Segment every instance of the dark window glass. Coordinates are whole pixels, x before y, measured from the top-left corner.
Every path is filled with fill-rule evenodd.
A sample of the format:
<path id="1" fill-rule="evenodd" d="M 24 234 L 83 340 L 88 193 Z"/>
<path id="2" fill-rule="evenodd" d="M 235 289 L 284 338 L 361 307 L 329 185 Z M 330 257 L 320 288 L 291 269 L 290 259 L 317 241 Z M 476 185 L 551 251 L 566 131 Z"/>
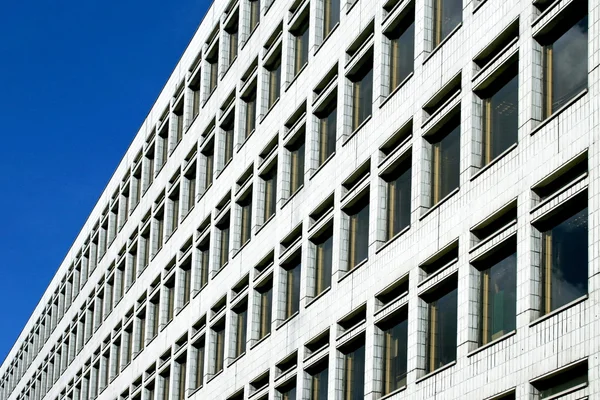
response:
<path id="1" fill-rule="evenodd" d="M 542 290 L 545 313 L 550 312 L 588 293 L 588 215 L 586 207 L 549 230 L 543 233 L 543 285 Z"/>
<path id="2" fill-rule="evenodd" d="M 229 245 L 229 221 L 225 225 L 219 228 L 220 236 L 219 268 L 223 268 L 228 261 Z"/>
<path id="3" fill-rule="evenodd" d="M 271 327 L 272 296 L 272 287 L 267 287 L 269 288 L 259 292 L 260 296 L 260 302 L 259 335 L 259 339 L 261 339 L 270 333 Z"/>
<path id="4" fill-rule="evenodd" d="M 295 35 L 295 44 L 294 75 L 297 75 L 304 66 L 308 61 L 308 39 L 309 31 L 308 18 L 301 26 L 298 31 Z"/>
<path id="5" fill-rule="evenodd" d="M 353 79 L 352 102 L 352 131 L 356 130 L 372 113 L 372 95 L 373 87 L 372 80 L 373 76 L 372 71 L 372 58 L 370 57 L 365 63 L 365 64 Z"/>
<path id="6" fill-rule="evenodd" d="M 390 239 L 405 228 L 410 225 L 411 201 L 411 169 L 409 164 L 407 169 L 400 169 L 387 184 L 387 205 L 388 209 L 387 228 L 387 239 Z"/>
<path id="7" fill-rule="evenodd" d="M 340 12 L 340 0 L 324 0 L 324 10 L 323 33 L 323 38 L 327 37 L 335 25 L 339 22 Z"/>
<path id="8" fill-rule="evenodd" d="M 397 86 L 413 72 L 414 66 L 414 19 L 411 18 L 400 22 L 396 28 L 389 34 L 390 44 L 390 78 L 389 87 L 391 93 Z"/>
<path id="9" fill-rule="evenodd" d="M 588 84 L 587 80 L 588 38 L 588 16 L 586 15 L 552 43 L 544 47 L 544 60 L 545 118 L 550 115 L 565 104 L 580 92 L 586 88 Z"/>
<path id="10" fill-rule="evenodd" d="M 280 392 L 281 394 L 281 400 L 296 400 L 296 388 L 295 386 L 284 389 L 281 390 L 284 390 Z"/>
<path id="11" fill-rule="evenodd" d="M 268 108 L 271 108 L 274 104 L 276 100 L 280 98 L 281 72 L 281 56 L 278 56 L 273 64 L 268 68 L 269 74 L 269 83 L 268 104 Z"/>
<path id="12" fill-rule="evenodd" d="M 250 31 L 251 31 L 258 25 L 260 18 L 260 1 L 258 0 L 250 0 Z"/>
<path id="13" fill-rule="evenodd" d="M 303 139 L 301 142 L 296 144 L 291 150 L 291 165 L 290 188 L 290 195 L 296 192 L 304 183 L 304 172 L 305 150 L 305 145 Z"/>
<path id="14" fill-rule="evenodd" d="M 294 266 L 286 271 L 286 300 L 285 317 L 286 319 L 290 317 L 299 310 L 300 291 L 300 278 L 301 264 L 299 263 Z"/>
<path id="15" fill-rule="evenodd" d="M 251 198 L 245 202 L 241 207 L 241 228 L 240 245 L 244 245 L 251 238 L 252 210 L 252 203 Z"/>
<path id="16" fill-rule="evenodd" d="M 457 289 L 455 288 L 448 293 L 443 295 L 429 304 L 429 324 L 428 343 L 427 348 L 428 352 L 427 361 L 427 371 L 431 372 L 447 364 L 456 360 L 457 332 Z"/>
<path id="17" fill-rule="evenodd" d="M 460 126 L 457 120 L 455 124 L 447 135 L 437 142 L 432 144 L 433 155 L 432 160 L 432 191 L 431 204 L 432 206 L 436 204 L 455 189 L 459 187 L 460 165 Z"/>
<path id="18" fill-rule="evenodd" d="M 329 236 L 316 245 L 316 253 L 315 296 L 319 294 L 331 286 L 332 262 L 333 254 L 332 250 L 333 236 Z"/>
<path id="19" fill-rule="evenodd" d="M 213 374 L 215 374 L 223 369 L 224 353 L 224 327 L 214 332 L 215 336 L 215 360 L 213 364 Z"/>
<path id="20" fill-rule="evenodd" d="M 205 348 L 203 345 L 195 348 L 196 358 L 196 365 L 195 384 L 192 388 L 196 388 L 201 387 L 203 383 L 204 367 L 204 352 Z"/>
<path id="21" fill-rule="evenodd" d="M 238 313 L 237 312 L 236 331 L 236 338 L 235 357 L 239 356 L 246 351 L 246 338 L 247 316 L 247 310 L 245 308 Z"/>
<path id="22" fill-rule="evenodd" d="M 233 155 L 233 150 L 234 130 L 233 125 L 231 126 L 224 129 L 226 129 L 224 133 L 225 138 L 224 155 L 224 163 L 226 164 L 232 159 Z"/>
<path id="23" fill-rule="evenodd" d="M 490 97 L 484 100 L 484 133 L 482 143 L 483 165 L 487 164 L 498 156 L 512 145 L 517 142 L 518 124 L 518 76 L 514 76 L 494 94 Z"/>
<path id="24" fill-rule="evenodd" d="M 382 394 L 386 395 L 406 385 L 407 369 L 407 335 L 408 321 L 405 319 L 396 324 L 383 330 L 384 347 L 383 364 L 383 381 Z"/>
<path id="25" fill-rule="evenodd" d="M 319 165 L 323 164 L 335 151 L 336 141 L 337 108 L 335 102 L 331 106 L 327 108 L 323 116 L 319 116 Z"/>
<path id="26" fill-rule="evenodd" d="M 328 366 L 326 363 L 321 369 L 311 375 L 310 400 L 328 400 Z"/>
<path id="27" fill-rule="evenodd" d="M 462 0 L 434 0 L 434 47 L 437 47 L 462 21 Z"/>
<path id="28" fill-rule="evenodd" d="M 349 215 L 350 219 L 349 230 L 349 253 L 348 257 L 350 270 L 356 266 L 368 257 L 368 244 L 369 222 L 369 204 L 367 203 L 353 214 Z"/>
<path id="29" fill-rule="evenodd" d="M 363 344 L 361 346 L 345 354 L 344 357 L 343 392 L 343 400 L 364 400 L 365 364 L 365 349 Z"/>
<path id="30" fill-rule="evenodd" d="M 482 272 L 482 279 L 481 286 L 482 296 L 481 303 L 482 307 L 481 320 L 481 344 L 486 344 L 516 329 L 516 253 L 512 253 Z"/>
<path id="31" fill-rule="evenodd" d="M 263 178 L 265 179 L 264 208 L 264 221 L 266 221 L 275 213 L 277 189 L 277 171 L 275 167 Z"/>

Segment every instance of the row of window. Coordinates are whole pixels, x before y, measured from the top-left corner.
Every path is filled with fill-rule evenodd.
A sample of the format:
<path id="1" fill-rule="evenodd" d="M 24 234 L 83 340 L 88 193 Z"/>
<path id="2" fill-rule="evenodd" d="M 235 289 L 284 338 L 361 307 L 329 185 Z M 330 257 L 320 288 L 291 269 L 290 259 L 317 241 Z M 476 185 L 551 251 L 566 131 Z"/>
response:
<path id="1" fill-rule="evenodd" d="M 17 367 L 8 373 L 0 386 L 12 389 L 33 358 L 78 294 L 137 204 L 184 135 L 184 94 L 177 93 L 173 116 L 161 118 L 155 140 L 153 135 L 144 157 L 140 156 L 121 190 L 115 193 L 93 235 L 63 281 L 51 303 L 16 361 Z M 542 46 L 543 116 L 549 116 L 576 96 L 587 87 L 587 69 L 585 63 L 570 63 L 575 58 L 587 56 L 587 15 L 584 8 L 576 11 L 569 9 L 561 14 L 569 23 L 542 33 L 536 38 Z M 493 76 L 493 84 L 486 82 L 475 92 L 481 100 L 477 112 L 481 117 L 481 166 L 485 166 L 515 144 L 517 139 L 518 78 L 515 63 L 507 62 L 501 75 Z M 221 139 L 211 135 L 201 151 L 198 166 L 203 171 L 196 172 L 193 165 L 188 167 L 180 188 L 171 191 L 166 210 L 158 211 L 154 216 L 159 225 L 159 237 L 168 236 L 175 230 L 180 219 L 190 211 L 198 196 L 212 184 L 213 176 L 225 167 L 233 156 L 234 132 L 233 117 L 225 117 L 219 128 Z M 448 121 L 444 121 L 443 129 L 434 129 L 426 138 L 430 148 L 432 162 L 430 168 L 430 206 L 436 204 L 458 187 L 460 118 L 449 113 Z M 389 57 L 384 63 L 389 74 L 388 87 L 390 93 L 412 74 L 414 46 L 414 10 L 403 14 L 384 35 Z M 371 115 L 372 93 L 372 56 L 367 53 L 359 65 L 348 77 L 352 95 L 351 108 L 351 131 L 358 129 Z M 330 91 L 329 98 L 315 113 L 317 124 L 316 148 L 318 166 L 323 164 L 334 154 L 338 128 L 336 102 Z M 287 187 L 282 187 L 283 199 L 296 192 L 304 184 L 305 138 L 301 136 L 288 142 L 285 163 Z M 388 225 L 388 234 L 391 238 L 406 226 L 410 203 L 400 201 L 401 195 L 410 185 L 410 172 L 396 177 L 388 199 L 388 208 L 396 219 Z M 277 162 L 273 168 L 263 172 L 264 190 L 262 221 L 267 221 L 274 214 L 277 195 Z M 257 114 L 256 83 L 241 97 L 245 140 L 255 129 Z M 308 60 L 308 17 L 294 35 L 295 74 L 299 73 Z M 268 84 L 267 108 L 274 106 L 280 94 L 281 56 L 273 64 L 265 64 Z M 250 236 L 252 203 L 250 195 L 242 206 L 242 225 L 240 243 L 245 243 Z M 429 102 L 423 109 L 432 115 L 455 93 L 456 83 L 454 79 L 445 88 L 447 92 Z M 457 26 L 461 19 L 436 17 L 439 21 L 439 42 Z M 189 102 L 192 108 L 192 119 L 188 118 L 188 127 L 199 112 L 200 94 L 192 91 Z M 437 15 L 459 13 L 451 1 L 439 2 Z M 225 150 L 217 158 L 217 172 L 214 165 L 215 142 L 225 142 L 217 148 Z M 358 248 L 356 254 L 349 255 L 350 264 L 355 264 L 365 250 Z M 145 266 L 150 258 L 150 244 L 146 244 L 144 250 Z M 337 10 L 339 5 L 327 3 L 324 13 Z M 155 254 L 162 245 L 163 239 L 153 241 Z M 361 214 L 350 221 L 359 226 Z M 163 232 L 165 214 L 169 214 L 168 224 Z M 237 43 L 237 38 L 230 38 L 230 49 Z M 486 57 L 481 57 L 474 62 L 481 64 Z M 363 211 L 362 219 L 368 218 L 368 211 Z M 204 178 L 197 183 L 197 174 Z M 333 20 L 324 25 L 335 25 Z M 511 32 L 513 24 L 506 31 Z M 228 243 L 228 237 L 221 242 Z"/>

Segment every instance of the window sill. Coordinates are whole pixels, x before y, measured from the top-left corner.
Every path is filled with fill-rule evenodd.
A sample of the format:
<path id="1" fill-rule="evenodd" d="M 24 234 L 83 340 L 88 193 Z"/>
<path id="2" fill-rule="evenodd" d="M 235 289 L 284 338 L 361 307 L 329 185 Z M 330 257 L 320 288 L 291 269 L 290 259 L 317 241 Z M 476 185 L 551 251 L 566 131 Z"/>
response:
<path id="1" fill-rule="evenodd" d="M 346 145 L 365 125 L 372 119 L 372 115 L 369 115 L 361 124 L 344 139 L 343 138 L 342 147 Z"/>
<path id="2" fill-rule="evenodd" d="M 276 213 L 274 212 L 273 214 L 256 229 L 255 236 L 271 221 L 275 217 Z"/>
<path id="3" fill-rule="evenodd" d="M 281 322 L 276 328 L 276 330 L 278 330 L 291 321 L 297 316 L 299 315 L 299 311 L 296 311 L 290 316 L 286 319 Z"/>
<path id="4" fill-rule="evenodd" d="M 187 134 L 190 130 L 196 120 L 198 119 L 199 113 L 197 115 L 193 117 L 186 129 L 185 128 L 184 134 Z"/>
<path id="5" fill-rule="evenodd" d="M 298 194 L 304 186 L 304 184 L 302 184 L 298 189 L 285 200 L 282 204 L 280 208 L 282 209 Z"/>
<path id="6" fill-rule="evenodd" d="M 231 258 L 233 259 L 234 258 L 250 243 L 250 239 L 247 239 L 245 243 L 238 249 L 234 252 Z"/>
<path id="7" fill-rule="evenodd" d="M 345 13 L 347 14 L 351 13 L 350 12 L 359 1 L 360 0 L 354 0 L 352 4 L 349 5 Z"/>
<path id="8" fill-rule="evenodd" d="M 415 384 L 419 384 L 419 383 L 424 381 L 437 374 L 449 369 L 455 365 L 456 365 L 456 360 L 453 361 L 443 366 L 438 368 L 435 370 L 428 373 L 422 377 L 416 380 Z"/>
<path id="9" fill-rule="evenodd" d="M 473 13 L 474 14 L 488 1 L 486 0 L 479 0 L 478 4 L 474 6 Z"/>
<path id="10" fill-rule="evenodd" d="M 380 400 L 385 400 L 390 398 L 401 392 L 405 391 L 407 387 L 406 383 L 405 385 L 385 395 L 381 397 L 380 396 Z"/>
<path id="11" fill-rule="evenodd" d="M 590 295 L 586 294 L 580 297 L 553 311 L 540 317 L 529 323 L 529 327 L 532 327 L 557 315 L 565 311 L 570 308 L 575 306 L 587 300 Z"/>
<path id="12" fill-rule="evenodd" d="M 207 378 L 207 382 L 205 383 L 208 383 L 221 374 L 222 374 L 224 369 L 222 367 L 220 370 L 213 374 L 208 377 Z"/>
<path id="13" fill-rule="evenodd" d="M 375 254 L 377 254 L 382 251 L 387 247 L 390 245 L 400 237 L 402 236 L 410 229 L 411 225 L 408 225 L 396 234 L 390 239 L 383 243 L 381 245 L 378 249 L 375 250 Z"/>
<path id="14" fill-rule="evenodd" d="M 295 75 L 290 82 L 287 83 L 284 91 L 287 92 L 287 91 L 296 81 L 302 73 L 307 67 L 308 65 L 308 60 L 300 69 Z"/>
<path id="15" fill-rule="evenodd" d="M 473 356 L 494 346 L 500 342 L 501 342 L 510 338 L 516 335 L 516 330 L 513 330 L 498 338 L 486 344 L 481 346 L 474 350 L 473 350 L 467 354 L 468 358 Z"/>
<path id="16" fill-rule="evenodd" d="M 333 157 L 336 153 L 335 150 L 323 163 L 311 173 L 309 175 L 309 180 L 311 180 L 318 172 L 322 170 L 325 166 Z"/>
<path id="17" fill-rule="evenodd" d="M 213 279 L 222 271 L 226 268 L 229 262 L 227 261 L 222 267 L 217 270 L 213 272 L 211 279 Z"/>
<path id="18" fill-rule="evenodd" d="M 190 303 L 189 299 L 185 304 L 180 307 L 178 307 L 175 311 L 175 316 L 178 316 Z"/>
<path id="19" fill-rule="evenodd" d="M 204 100 L 202 104 L 202 108 L 204 108 L 214 93 L 216 92 L 217 86 L 215 86 L 210 92 L 207 96 L 205 100 Z"/>
<path id="20" fill-rule="evenodd" d="M 237 146 L 236 153 L 238 153 L 249 140 L 253 135 L 255 133 L 256 129 L 253 129 L 245 138 L 244 136 L 244 140 Z"/>
<path id="21" fill-rule="evenodd" d="M 530 134 L 531 137 L 545 126 L 555 119 L 576 102 L 586 95 L 588 93 L 588 89 L 586 88 L 576 95 L 570 100 L 551 115 L 541 122 L 537 127 L 533 128 Z"/>
<path id="22" fill-rule="evenodd" d="M 192 389 L 188 389 L 188 392 L 187 397 L 191 397 L 192 396 L 196 393 L 202 389 L 203 385 L 201 385 L 196 388 Z"/>
<path id="23" fill-rule="evenodd" d="M 222 74 L 219 79 L 220 80 L 222 81 L 230 70 L 237 59 L 238 57 L 238 55 L 236 55 L 229 65 L 228 64 L 227 68 Z"/>
<path id="24" fill-rule="evenodd" d="M 318 45 L 314 51 L 313 55 L 316 55 L 320 49 L 324 46 L 325 43 L 332 35 L 337 29 L 339 26 L 339 22 L 337 22 L 332 28 L 327 35 L 328 36 L 325 36 L 319 45 Z"/>
<path id="25" fill-rule="evenodd" d="M 503 152 L 484 166 L 482 167 L 476 172 L 471 176 L 470 181 L 473 181 L 482 174 L 496 164 L 510 153 L 517 147 L 518 143 L 514 143 L 508 148 Z"/>
<path id="26" fill-rule="evenodd" d="M 263 122 L 265 118 L 266 118 L 279 102 L 280 101 L 280 97 L 279 96 L 267 110 L 264 114 L 260 116 L 259 120 L 259 124 Z"/>
<path id="27" fill-rule="evenodd" d="M 419 221 L 424 219 L 434 211 L 437 209 L 444 203 L 459 192 L 460 188 L 461 187 L 457 187 L 447 195 L 430 208 L 423 214 L 419 217 Z"/>
<path id="28" fill-rule="evenodd" d="M 228 363 L 228 367 L 232 366 L 235 363 L 243 357 L 246 353 L 246 350 L 239 355 L 233 359 Z"/>
<path id="29" fill-rule="evenodd" d="M 253 349 L 265 341 L 266 341 L 266 339 L 270 337 L 271 333 L 269 333 L 264 336 L 256 341 L 255 343 L 251 344 L 250 349 Z"/>
<path id="30" fill-rule="evenodd" d="M 338 283 L 339 283 L 351 275 L 357 270 L 361 267 L 368 262 L 368 257 L 367 257 L 351 269 L 347 271 L 345 271 L 345 274 L 341 277 L 338 279 Z"/>
<path id="31" fill-rule="evenodd" d="M 414 73 L 415 72 L 411 72 L 401 83 L 396 86 L 396 88 L 391 91 L 380 103 L 379 108 L 382 108 L 396 93 L 400 91 L 405 84 L 413 77 Z"/>
<path id="32" fill-rule="evenodd" d="M 258 21 L 254 27 L 250 32 L 248 35 L 248 37 L 246 38 L 241 46 L 240 51 L 243 50 L 252 37 L 254 33 L 255 32 L 256 32 L 260 24 L 260 21 Z M 273 1 L 274 3 L 274 0 Z"/>
<path id="33" fill-rule="evenodd" d="M 217 174 L 215 177 L 215 180 L 218 179 L 225 170 L 231 163 L 233 159 L 233 157 L 231 157 L 224 165 L 221 169 Z"/>
<path id="34" fill-rule="evenodd" d="M 329 286 L 316 296 L 311 299 L 306 303 L 305 308 L 307 308 L 321 298 L 331 290 L 331 286 Z"/>
<path id="35" fill-rule="evenodd" d="M 440 43 L 426 56 L 422 64 L 424 65 L 428 61 L 446 44 L 462 26 L 463 22 L 461 21 Z"/>

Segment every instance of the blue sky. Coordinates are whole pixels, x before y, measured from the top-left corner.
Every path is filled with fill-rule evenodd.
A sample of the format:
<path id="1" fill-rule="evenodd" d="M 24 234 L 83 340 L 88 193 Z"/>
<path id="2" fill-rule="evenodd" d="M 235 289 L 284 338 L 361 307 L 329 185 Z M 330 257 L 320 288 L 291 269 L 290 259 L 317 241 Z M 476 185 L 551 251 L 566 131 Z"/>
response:
<path id="1" fill-rule="evenodd" d="M 4 359 L 23 328 L 76 236 L 195 31 L 210 3 L 206 0 L 33 0 L 29 1 L 4 2 L 0 14 L 0 209 L 3 213 L 0 223 L 0 318 L 3 322 L 0 332 L 0 361 Z"/>

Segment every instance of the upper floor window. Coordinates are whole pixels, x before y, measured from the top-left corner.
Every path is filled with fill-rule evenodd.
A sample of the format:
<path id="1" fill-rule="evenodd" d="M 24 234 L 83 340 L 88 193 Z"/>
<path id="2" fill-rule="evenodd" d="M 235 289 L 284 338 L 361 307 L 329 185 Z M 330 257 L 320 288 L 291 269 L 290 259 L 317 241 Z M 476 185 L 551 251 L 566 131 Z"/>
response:
<path id="1" fill-rule="evenodd" d="M 414 71 L 414 44 L 415 38 L 414 25 L 414 6 L 411 6 L 409 14 L 405 16 L 398 21 L 386 32 L 386 36 L 389 40 L 389 92 L 393 91 Z"/>
<path id="2" fill-rule="evenodd" d="M 271 63 L 265 66 L 268 72 L 268 92 L 267 99 L 268 109 L 270 109 L 280 97 L 281 75 L 281 55 L 279 52 L 275 57 Z"/>
<path id="3" fill-rule="evenodd" d="M 372 54 L 366 58 L 356 72 L 349 77 L 351 82 L 351 115 L 352 119 L 351 124 L 351 128 L 352 132 L 359 128 L 372 114 L 373 73 L 372 69 L 373 65 L 373 59 Z"/>
<path id="4" fill-rule="evenodd" d="M 296 76 L 304 67 L 308 62 L 309 19 L 307 15 L 303 21 L 299 25 L 292 33 L 293 35 L 294 50 L 293 52 L 294 56 L 293 69 L 293 75 Z"/>
<path id="5" fill-rule="evenodd" d="M 318 166 L 322 165 L 335 151 L 336 145 L 337 113 L 337 103 L 336 99 L 333 99 L 328 106 L 323 109 L 323 111 L 317 114 L 318 122 L 318 139 L 319 143 L 318 148 Z"/>
<path id="6" fill-rule="evenodd" d="M 260 0 L 251 0 L 249 1 L 250 9 L 250 32 L 251 32 L 255 29 L 258 24 L 260 20 Z"/>
<path id="7" fill-rule="evenodd" d="M 460 169 L 460 122 L 458 118 L 453 118 L 453 120 L 442 127 L 439 133 L 433 138 L 431 164 L 431 199 L 430 206 L 435 205 L 453 191 L 459 187 Z"/>
<path id="8" fill-rule="evenodd" d="M 433 48 L 437 47 L 442 42 L 462 21 L 462 0 L 433 0 L 433 12 L 434 16 L 433 23 Z"/>
<path id="9" fill-rule="evenodd" d="M 323 23 L 322 38 L 326 38 L 336 25 L 339 21 L 340 17 L 340 0 L 323 0 Z"/>

